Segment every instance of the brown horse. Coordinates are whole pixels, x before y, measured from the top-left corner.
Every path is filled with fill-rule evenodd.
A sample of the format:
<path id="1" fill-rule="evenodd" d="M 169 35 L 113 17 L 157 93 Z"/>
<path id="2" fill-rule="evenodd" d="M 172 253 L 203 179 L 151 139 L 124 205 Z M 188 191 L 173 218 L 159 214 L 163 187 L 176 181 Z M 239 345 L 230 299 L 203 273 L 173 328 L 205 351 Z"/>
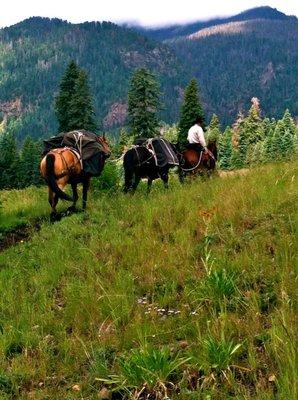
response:
<path id="1" fill-rule="evenodd" d="M 83 186 L 83 209 L 85 210 L 87 202 L 87 194 L 90 182 L 91 176 L 83 171 L 80 156 L 77 152 L 68 147 L 67 147 L 50 150 L 41 161 L 40 166 L 40 171 L 48 186 L 49 190 L 49 195 L 48 199 L 52 210 L 51 215 L 53 218 L 56 214 L 56 208 L 59 198 L 73 202 L 73 205 L 67 210 L 71 211 L 75 211 L 76 203 L 78 199 L 77 185 L 82 182 Z M 101 145 L 102 147 L 99 170 L 102 171 L 106 159 L 110 156 L 111 152 L 107 141 L 104 136 L 98 136 L 97 140 Z M 65 193 L 63 189 L 69 183 L 71 184 L 73 195 L 72 197 Z"/>
<path id="2" fill-rule="evenodd" d="M 179 178 L 182 183 L 185 176 L 189 174 L 195 175 L 200 174 L 206 172 L 209 176 L 215 168 L 216 164 L 217 156 L 217 147 L 215 141 L 210 141 L 207 146 L 207 152 L 199 152 L 193 149 L 187 149 L 183 151 L 180 155 Z"/>

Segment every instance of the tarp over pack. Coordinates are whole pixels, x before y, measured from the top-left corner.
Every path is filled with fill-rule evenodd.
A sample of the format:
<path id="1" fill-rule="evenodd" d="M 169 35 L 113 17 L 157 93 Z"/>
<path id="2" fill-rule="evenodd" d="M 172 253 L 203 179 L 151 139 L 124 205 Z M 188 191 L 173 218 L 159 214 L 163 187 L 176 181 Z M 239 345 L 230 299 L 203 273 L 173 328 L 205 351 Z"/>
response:
<path id="1" fill-rule="evenodd" d="M 99 175 L 101 172 L 100 164 L 101 166 L 100 160 L 102 156 L 102 148 L 101 144 L 97 140 L 97 135 L 91 132 L 83 130 L 77 130 L 66 133 L 62 133 L 57 136 L 54 136 L 49 139 L 44 140 L 44 155 L 50 151 L 57 148 L 69 147 L 72 148 L 81 155 L 83 169 L 85 173 L 95 176 Z"/>
<path id="2" fill-rule="evenodd" d="M 179 162 L 176 154 L 170 142 L 162 138 L 151 138 L 153 139 L 149 139 L 144 143 L 148 149 L 153 151 L 155 161 L 156 165 L 157 166 L 162 168 L 163 167 L 167 164 L 174 165 L 179 165 Z"/>

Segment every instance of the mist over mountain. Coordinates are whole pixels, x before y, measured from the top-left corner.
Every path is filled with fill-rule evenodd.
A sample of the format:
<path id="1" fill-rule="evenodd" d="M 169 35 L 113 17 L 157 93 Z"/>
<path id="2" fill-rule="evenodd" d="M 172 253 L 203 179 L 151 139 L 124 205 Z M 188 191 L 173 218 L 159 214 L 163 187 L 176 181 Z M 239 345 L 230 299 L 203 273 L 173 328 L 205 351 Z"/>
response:
<path id="1" fill-rule="evenodd" d="M 213 20 L 157 29 L 131 28 L 120 26 L 109 22 L 73 24 L 57 19 L 34 17 L 13 26 L 0 30 L 0 62 L 1 68 L 0 91 L 0 117 L 10 129 L 15 131 L 19 140 L 28 134 L 34 137 L 48 136 L 57 132 L 57 124 L 54 112 L 54 100 L 59 88 L 60 80 L 67 65 L 72 58 L 88 72 L 91 90 L 94 97 L 96 116 L 99 127 L 112 131 L 125 124 L 127 105 L 127 92 L 131 75 L 136 68 L 145 67 L 153 71 L 161 83 L 164 107 L 161 116 L 162 120 L 169 123 L 177 121 L 184 88 L 193 75 L 199 80 L 203 102 L 208 119 L 214 112 L 218 114 L 223 124 L 231 123 L 239 111 L 249 108 L 251 96 L 260 97 L 262 108 L 267 115 L 279 117 L 288 106 L 293 115 L 298 115 L 298 51 L 297 47 L 298 33 L 298 20 L 269 7 L 259 7 L 228 18 Z"/>
<path id="2" fill-rule="evenodd" d="M 291 20 L 297 22 L 297 18 L 294 16 L 288 16 L 274 8 L 267 6 L 262 6 L 244 11 L 234 16 L 223 18 L 215 18 L 204 21 L 199 21 L 186 24 L 177 24 L 159 28 L 149 28 L 135 27 L 135 29 L 149 37 L 161 41 L 177 38 L 183 36 L 187 36 L 202 29 L 218 25 L 232 22 L 243 21 L 258 19 L 280 20 L 287 21 Z"/>

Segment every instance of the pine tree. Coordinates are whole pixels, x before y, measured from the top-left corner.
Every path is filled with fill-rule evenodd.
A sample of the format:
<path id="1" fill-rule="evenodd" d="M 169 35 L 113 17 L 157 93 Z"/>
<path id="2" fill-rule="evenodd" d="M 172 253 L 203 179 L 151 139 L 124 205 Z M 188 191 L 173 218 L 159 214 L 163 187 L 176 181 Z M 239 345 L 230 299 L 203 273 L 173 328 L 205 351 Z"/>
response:
<path id="1" fill-rule="evenodd" d="M 11 189 L 19 187 L 18 171 L 19 173 L 19 154 L 18 154 L 16 142 L 14 134 L 10 133 L 5 133 L 7 134 L 2 135 L 0 142 L 0 189 Z"/>
<path id="2" fill-rule="evenodd" d="M 140 137 L 149 138 L 154 136 L 158 133 L 159 122 L 157 114 L 161 107 L 160 100 L 160 88 L 155 76 L 144 68 L 136 70 L 132 77 L 128 94 L 128 122 L 130 130 L 130 135 L 134 137 Z"/>
<path id="3" fill-rule="evenodd" d="M 294 121 L 288 109 L 287 108 L 284 114 L 282 119 L 285 130 L 286 132 L 287 130 L 290 134 L 294 135 L 296 131 L 296 126 Z"/>
<path id="4" fill-rule="evenodd" d="M 283 122 L 282 120 L 278 120 L 276 125 L 274 133 L 272 139 L 272 151 L 271 149 L 272 157 L 271 161 L 277 160 L 282 158 L 282 154 L 281 147 L 282 139 L 284 135 L 284 127 Z"/>
<path id="5" fill-rule="evenodd" d="M 231 165 L 232 145 L 232 131 L 230 127 L 227 127 L 225 131 L 219 138 L 219 159 L 220 167 L 223 169 L 230 169 Z"/>
<path id="6" fill-rule="evenodd" d="M 264 118 L 262 122 L 262 127 L 263 137 L 265 140 L 268 136 L 272 136 L 274 131 L 273 129 L 272 131 L 272 125 L 269 118 Z"/>
<path id="7" fill-rule="evenodd" d="M 120 131 L 119 139 L 117 143 L 115 144 L 113 153 L 114 153 L 116 157 L 120 157 L 131 144 L 132 144 L 127 132 L 123 127 Z"/>
<path id="8" fill-rule="evenodd" d="M 213 114 L 209 125 L 206 133 L 207 141 L 214 141 L 218 142 L 221 135 L 220 128 L 220 124 L 218 116 L 215 114 Z"/>
<path id="9" fill-rule="evenodd" d="M 204 122 L 204 114 L 199 95 L 199 92 L 197 80 L 194 77 L 189 83 L 185 91 L 184 100 L 181 110 L 180 116 L 180 120 L 178 126 L 178 141 L 179 145 L 183 148 L 187 143 L 187 135 L 190 128 L 196 121 L 199 117 Z"/>
<path id="10" fill-rule="evenodd" d="M 59 123 L 58 132 L 66 132 L 70 131 L 69 122 L 69 117 L 70 105 L 75 89 L 76 80 L 78 79 L 80 70 L 76 63 L 73 61 L 71 61 L 68 66 L 62 79 L 60 86 L 60 90 L 59 94 L 56 99 L 55 108 L 56 115 Z"/>
<path id="11" fill-rule="evenodd" d="M 31 137 L 27 137 L 24 142 L 21 153 L 20 159 L 20 163 L 19 178 L 21 187 L 26 187 L 32 185 L 39 185 L 41 181 L 39 169 L 40 157 L 41 152 L 40 143 L 34 141 Z"/>
<path id="12" fill-rule="evenodd" d="M 294 142 L 294 135 L 288 130 L 287 129 L 284 135 L 283 135 L 281 139 L 280 148 L 281 154 L 283 158 L 287 158 L 291 157 L 294 153 L 294 147 L 295 149 Z"/>
<path id="13" fill-rule="evenodd" d="M 239 167 L 244 167 L 246 163 L 248 150 L 249 148 L 249 138 L 245 129 L 245 127 L 243 127 L 240 131 L 238 143 L 239 161 Z"/>
<path id="14" fill-rule="evenodd" d="M 274 160 L 273 143 L 273 135 L 269 135 L 271 136 L 266 137 L 263 143 L 263 151 L 262 149 L 263 157 L 264 161 L 270 162 L 270 161 Z"/>
<path id="15" fill-rule="evenodd" d="M 254 98 L 251 99 L 252 103 L 252 105 L 249 111 L 248 117 L 244 119 L 244 128 L 246 132 L 246 137 L 248 141 L 249 144 L 255 143 L 263 139 L 263 128 L 261 116 L 261 113 L 258 99 L 254 97 Z"/>
<path id="16" fill-rule="evenodd" d="M 83 129 L 92 131 L 96 129 L 96 125 L 94 119 L 94 112 L 90 90 L 88 84 L 88 80 L 87 75 L 85 71 L 81 70 L 75 83 L 74 91 L 69 105 L 68 116 L 69 119 L 68 124 L 68 130 Z"/>

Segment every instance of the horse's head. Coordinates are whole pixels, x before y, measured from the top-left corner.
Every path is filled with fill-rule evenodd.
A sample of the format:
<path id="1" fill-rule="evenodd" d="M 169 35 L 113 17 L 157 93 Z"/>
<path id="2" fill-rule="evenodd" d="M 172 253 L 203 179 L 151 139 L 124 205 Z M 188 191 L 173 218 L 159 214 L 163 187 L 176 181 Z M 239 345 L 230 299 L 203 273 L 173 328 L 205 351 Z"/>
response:
<path id="1" fill-rule="evenodd" d="M 216 140 L 213 140 L 209 141 L 207 146 L 208 150 L 212 153 L 216 161 L 217 159 L 217 145 Z"/>
<path id="2" fill-rule="evenodd" d="M 209 141 L 207 147 L 208 151 L 207 152 L 203 154 L 203 162 L 207 167 L 209 170 L 213 170 L 214 169 L 216 165 L 217 155 L 217 148 L 216 141 Z"/>
<path id="3" fill-rule="evenodd" d="M 97 137 L 97 141 L 99 142 L 102 147 L 102 151 L 107 159 L 108 158 L 109 158 L 111 154 L 111 150 L 108 142 L 104 134 L 103 136 L 99 136 Z"/>

